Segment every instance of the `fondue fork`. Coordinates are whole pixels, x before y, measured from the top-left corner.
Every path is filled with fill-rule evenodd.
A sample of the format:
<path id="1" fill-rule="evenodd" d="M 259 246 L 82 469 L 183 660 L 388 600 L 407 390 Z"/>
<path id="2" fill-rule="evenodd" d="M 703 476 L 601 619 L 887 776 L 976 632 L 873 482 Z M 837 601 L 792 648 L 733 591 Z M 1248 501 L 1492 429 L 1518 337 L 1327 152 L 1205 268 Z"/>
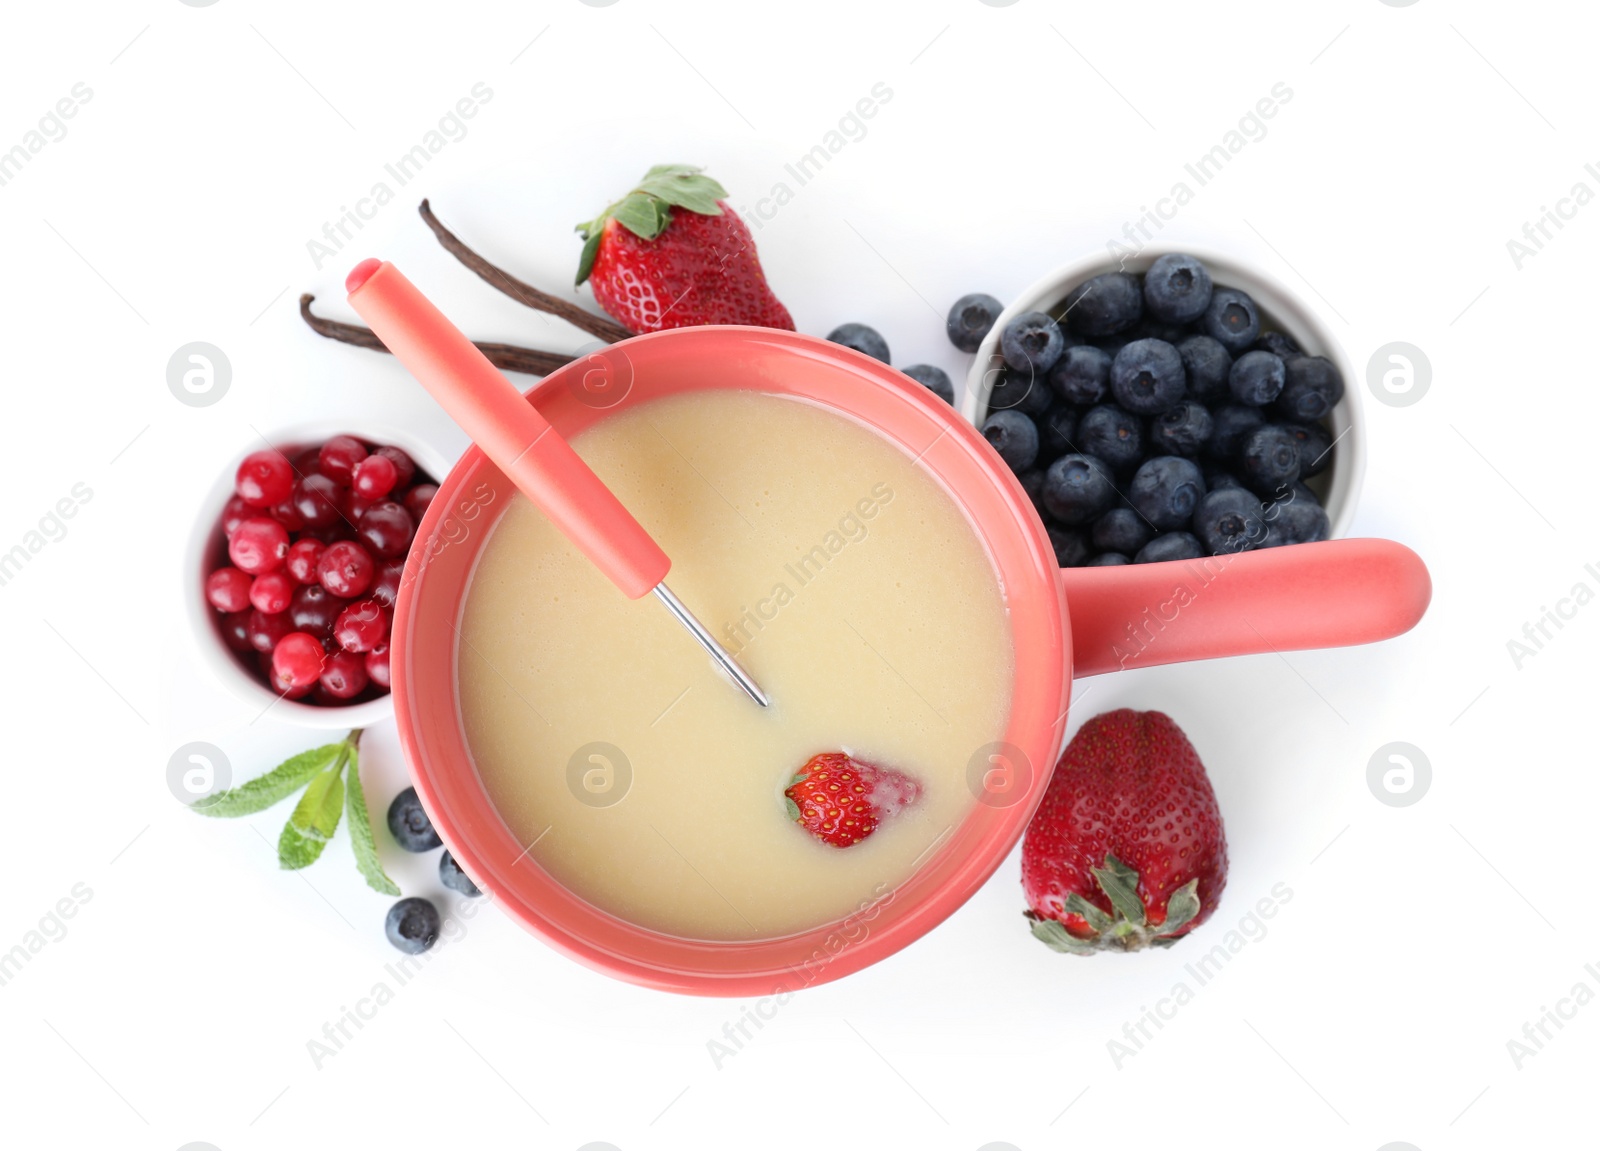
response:
<path id="1" fill-rule="evenodd" d="M 499 468 L 631 600 L 652 592 L 700 645 L 751 699 L 765 708 L 769 701 L 758 685 L 664 583 L 672 561 L 619 500 L 527 399 L 393 264 L 369 258 L 356 266 L 345 280 L 349 301 L 380 339 Z"/>

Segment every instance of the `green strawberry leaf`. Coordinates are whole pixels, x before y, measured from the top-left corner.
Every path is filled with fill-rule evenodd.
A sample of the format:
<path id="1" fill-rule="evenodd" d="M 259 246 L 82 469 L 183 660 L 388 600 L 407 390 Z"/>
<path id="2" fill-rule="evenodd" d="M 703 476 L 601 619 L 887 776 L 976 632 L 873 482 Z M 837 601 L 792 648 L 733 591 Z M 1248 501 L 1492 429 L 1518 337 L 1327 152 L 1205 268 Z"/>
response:
<path id="1" fill-rule="evenodd" d="M 1138 873 L 1112 855 L 1108 854 L 1103 868 L 1091 869 L 1092 874 L 1120 917 L 1130 924 L 1141 927 L 1146 923 L 1145 909 L 1137 891 Z"/>
<path id="2" fill-rule="evenodd" d="M 659 178 L 696 175 L 702 170 L 696 166 L 681 164 L 661 164 L 652 166 L 641 181 L 641 185 L 649 182 L 654 179 Z"/>
<path id="3" fill-rule="evenodd" d="M 580 285 L 588 279 L 592 271 L 598 253 L 604 226 L 596 227 L 585 233 L 586 239 L 582 252 L 575 282 L 575 286 Z"/>
<path id="4" fill-rule="evenodd" d="M 1082 916 L 1097 933 L 1107 931 L 1113 924 L 1112 917 L 1106 914 L 1102 909 L 1090 902 L 1080 893 L 1071 893 L 1065 900 L 1065 911 Z"/>
<path id="5" fill-rule="evenodd" d="M 372 889 L 387 895 L 400 895 L 400 889 L 384 871 L 376 850 L 370 819 L 359 774 L 358 750 L 352 745 L 345 797 L 351 841 L 358 869 Z"/>
<path id="6" fill-rule="evenodd" d="M 201 815 L 220 818 L 232 818 L 259 812 L 277 803 L 303 786 L 314 776 L 336 760 L 345 744 L 335 743 L 312 749 L 295 755 L 272 770 L 238 787 L 220 792 L 196 803 L 189 808 Z"/>
<path id="7" fill-rule="evenodd" d="M 1170 937 L 1179 931 L 1193 920 L 1200 913 L 1201 905 L 1197 892 L 1198 879 L 1193 879 L 1175 892 L 1168 898 L 1165 921 L 1158 930 L 1160 935 Z"/>
<path id="8" fill-rule="evenodd" d="M 790 820 L 798 822 L 801 818 L 801 810 L 795 801 L 786 795 L 785 800 L 786 811 Z"/>
<path id="9" fill-rule="evenodd" d="M 617 205 L 611 214 L 620 224 L 641 238 L 647 240 L 653 240 L 659 235 L 670 217 L 667 210 L 658 199 L 644 193 L 636 191 L 631 193 Z"/>
<path id="10" fill-rule="evenodd" d="M 311 865 L 319 858 L 326 844 L 325 840 L 314 839 L 302 836 L 291 823 L 285 825 L 281 834 L 278 846 L 278 851 L 280 867 L 285 870 L 299 870 Z"/>
<path id="11" fill-rule="evenodd" d="M 332 838 L 343 811 L 344 791 L 341 775 L 347 756 L 342 754 L 336 762 L 312 780 L 291 815 L 289 826 L 303 837 L 324 842 Z"/>
<path id="12" fill-rule="evenodd" d="M 718 181 L 699 174 L 699 169 L 691 169 L 685 173 L 654 177 L 647 176 L 636 191 L 656 197 L 668 204 L 706 215 L 720 215 L 722 210 L 716 201 L 727 196 L 726 190 Z"/>
<path id="13" fill-rule="evenodd" d="M 1094 946 L 1071 935 L 1061 923 L 1055 920 L 1043 918 L 1030 913 L 1024 913 L 1029 922 L 1032 935 L 1057 952 L 1081 955 L 1091 955 L 1097 950 Z"/>

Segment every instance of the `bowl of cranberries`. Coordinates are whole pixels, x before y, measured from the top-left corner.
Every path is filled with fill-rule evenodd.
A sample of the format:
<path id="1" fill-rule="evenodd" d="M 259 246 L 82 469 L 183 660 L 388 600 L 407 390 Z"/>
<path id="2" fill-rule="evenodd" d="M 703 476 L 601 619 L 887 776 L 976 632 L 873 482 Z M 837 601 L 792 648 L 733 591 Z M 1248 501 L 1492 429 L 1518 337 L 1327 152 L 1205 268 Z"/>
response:
<path id="1" fill-rule="evenodd" d="M 390 711 L 389 632 L 410 546 L 448 464 L 435 450 L 402 432 L 317 425 L 291 429 L 244 453 L 234 468 L 220 479 L 202 511 L 188 558 L 190 616 L 202 653 L 214 675 L 245 700 L 293 721 L 316 727 L 363 727 Z"/>

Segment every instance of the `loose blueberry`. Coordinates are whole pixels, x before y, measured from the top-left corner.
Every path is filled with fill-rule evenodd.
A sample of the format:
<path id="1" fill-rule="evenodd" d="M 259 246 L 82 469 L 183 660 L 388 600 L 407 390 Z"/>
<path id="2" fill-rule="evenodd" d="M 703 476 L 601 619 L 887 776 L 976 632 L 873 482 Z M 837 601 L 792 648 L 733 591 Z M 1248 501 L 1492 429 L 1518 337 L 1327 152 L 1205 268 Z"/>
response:
<path id="1" fill-rule="evenodd" d="M 947 317 L 947 334 L 952 344 L 962 352 L 975 353 L 1003 310 L 1003 305 L 992 296 L 980 292 L 961 296 L 952 306 Z"/>
<path id="2" fill-rule="evenodd" d="M 1063 568 L 1084 566 L 1090 558 L 1091 552 L 1082 532 L 1075 530 L 1061 528 L 1053 525 L 1047 527 L 1047 533 L 1052 543 L 1057 564 Z"/>
<path id="3" fill-rule="evenodd" d="M 891 363 L 890 351 L 886 341 L 876 330 L 866 325 L 852 322 L 839 325 L 825 337 L 830 341 L 855 350 L 885 363 Z"/>
<path id="4" fill-rule="evenodd" d="M 1055 403 L 1055 395 L 1043 377 L 1035 377 L 1030 373 L 1018 373 L 1007 370 L 999 373 L 993 384 L 988 401 L 989 411 L 1016 409 L 1035 416 L 1041 415 Z"/>
<path id="5" fill-rule="evenodd" d="M 1245 484 L 1237 475 L 1214 463 L 1206 463 L 1201 469 L 1206 482 L 1208 491 L 1226 488 L 1246 488 Z"/>
<path id="6" fill-rule="evenodd" d="M 410 786 L 396 795 L 389 808 L 387 818 L 389 828 L 397 844 L 406 851 L 416 853 L 425 852 L 441 846 L 442 841 L 422 805 L 415 788 Z"/>
<path id="7" fill-rule="evenodd" d="M 1127 555 L 1114 552 L 1105 552 L 1096 556 L 1083 565 L 1087 567 L 1119 566 L 1128 565 L 1131 561 Z"/>
<path id="8" fill-rule="evenodd" d="M 1033 377 L 1042 379 L 1055 365 L 1065 350 L 1065 342 L 1055 320 L 1044 312 L 1033 311 L 1016 316 L 1003 328 L 1000 344 L 1003 357 L 1008 367 L 1019 373 L 1031 373 Z"/>
<path id="9" fill-rule="evenodd" d="M 905 374 L 918 382 L 947 403 L 954 404 L 954 388 L 949 376 L 943 369 L 928 364 L 916 364 L 902 369 Z"/>
<path id="10" fill-rule="evenodd" d="M 1112 358 L 1102 350 L 1088 345 L 1068 347 L 1050 373 L 1049 382 L 1057 394 L 1068 403 L 1087 406 L 1105 399 L 1108 392 Z"/>
<path id="11" fill-rule="evenodd" d="M 439 872 L 441 882 L 445 887 L 468 897 L 478 897 L 483 893 L 473 881 L 459 866 L 447 849 L 440 855 Z"/>
<path id="12" fill-rule="evenodd" d="M 1266 519 L 1266 535 L 1261 547 L 1273 547 L 1326 540 L 1330 533 L 1330 522 L 1326 511 L 1312 498 L 1296 498 L 1278 501 L 1265 508 L 1263 513 Z"/>
<path id="13" fill-rule="evenodd" d="M 1147 316 L 1127 334 L 1129 340 L 1146 339 L 1157 339 L 1175 345 L 1192 334 L 1191 329 L 1183 325 L 1165 323 L 1153 320 Z"/>
<path id="14" fill-rule="evenodd" d="M 1212 295 L 1212 281 L 1209 273 L 1199 260 L 1184 254 L 1167 254 L 1158 258 L 1145 274 L 1143 293 L 1145 306 L 1151 316 L 1162 322 L 1179 325 L 1190 323 L 1205 314 Z"/>
<path id="15" fill-rule="evenodd" d="M 1258 408 L 1238 405 L 1227 405 L 1212 411 L 1213 430 L 1205 449 L 1207 455 L 1218 461 L 1233 462 L 1245 436 L 1265 423 L 1265 418 Z"/>
<path id="16" fill-rule="evenodd" d="M 1188 393 L 1208 406 L 1224 402 L 1230 397 L 1228 383 L 1233 357 L 1220 342 L 1206 335 L 1194 335 L 1183 340 L 1177 346 L 1185 368 Z"/>
<path id="17" fill-rule="evenodd" d="M 1204 481 L 1199 468 L 1193 461 L 1175 456 L 1160 456 L 1148 460 L 1140 466 L 1128 488 L 1128 498 L 1134 510 L 1157 530 L 1172 531 L 1188 525 L 1205 490 Z"/>
<path id="18" fill-rule="evenodd" d="M 1272 353 L 1263 351 L 1250 351 L 1238 358 L 1234 363 L 1230 372 L 1229 385 L 1231 395 L 1237 403 L 1262 406 L 1278 398 L 1284 387 L 1286 375 L 1284 362 Z"/>
<path id="19" fill-rule="evenodd" d="M 1188 457 L 1197 457 L 1211 436 L 1213 424 L 1211 413 L 1203 405 L 1193 400 L 1184 400 L 1152 420 L 1150 430 L 1151 447 L 1164 454 Z"/>
<path id="20" fill-rule="evenodd" d="M 1038 420 L 1041 440 L 1040 453 L 1042 460 L 1049 461 L 1075 450 L 1074 439 L 1077 430 L 1078 416 L 1074 408 L 1058 405 L 1053 407 Z"/>
<path id="21" fill-rule="evenodd" d="M 1322 426 L 1314 424 L 1304 425 L 1282 425 L 1295 439 L 1299 447 L 1301 464 L 1300 475 L 1302 479 L 1313 477 L 1326 469 L 1332 460 L 1332 439 Z"/>
<path id="22" fill-rule="evenodd" d="M 1144 440 L 1142 422 L 1136 417 L 1113 404 L 1102 404 L 1090 409 L 1080 420 L 1077 431 L 1077 444 L 1080 451 L 1109 465 L 1113 470 L 1125 473 L 1135 467 L 1143 457 Z"/>
<path id="23" fill-rule="evenodd" d="M 1248 350 L 1260 334 L 1261 324 L 1259 312 L 1253 300 L 1245 293 L 1235 289 L 1216 288 L 1203 319 L 1205 333 L 1218 341 L 1232 354 L 1237 356 Z"/>
<path id="24" fill-rule="evenodd" d="M 1254 343 L 1253 349 L 1271 352 L 1285 360 L 1304 355 L 1299 346 L 1293 338 L 1280 331 L 1264 331 Z"/>
<path id="25" fill-rule="evenodd" d="M 1291 433 L 1279 426 L 1267 425 L 1250 432 L 1242 442 L 1239 459 L 1243 479 L 1261 497 L 1270 497 L 1287 490 L 1299 479 L 1300 469 L 1299 443 Z"/>
<path id="26" fill-rule="evenodd" d="M 1040 438 L 1038 428 L 1029 416 L 1017 410 L 1002 410 L 990 413 L 981 427 L 981 432 L 1013 472 L 1022 472 L 1032 467 L 1039 454 Z"/>
<path id="27" fill-rule="evenodd" d="M 1042 493 L 1044 482 L 1044 468 L 1035 468 L 1018 474 L 1016 478 L 1033 505 L 1042 517 L 1045 513 L 1042 501 Z"/>
<path id="28" fill-rule="evenodd" d="M 1256 549 L 1264 539 L 1266 528 L 1259 499 L 1251 491 L 1235 488 L 1210 491 L 1203 496 L 1196 510 L 1193 525 L 1194 534 L 1209 554 L 1216 555 L 1229 554 Z"/>
<path id="29" fill-rule="evenodd" d="M 440 933 L 441 923 L 438 911 L 432 901 L 419 897 L 407 897 L 396 902 L 389 910 L 385 924 L 386 935 L 391 944 L 403 953 L 414 955 L 424 953 L 433 946 Z"/>
<path id="30" fill-rule="evenodd" d="M 1129 412 L 1144 415 L 1153 415 L 1164 411 L 1183 399 L 1186 387 L 1184 366 L 1180 354 L 1172 344 L 1157 339 L 1140 339 L 1129 343 L 1115 356 L 1110 373 L 1110 386 L 1116 402 Z"/>
<path id="31" fill-rule="evenodd" d="M 1131 507 L 1114 507 L 1095 520 L 1090 533 L 1090 538 L 1094 547 L 1105 552 L 1115 552 L 1133 556 L 1152 538 L 1153 533 L 1150 525 Z"/>
<path id="32" fill-rule="evenodd" d="M 1202 558 L 1205 553 L 1200 541 L 1188 531 L 1174 531 L 1155 537 L 1134 556 L 1134 563 L 1167 562 Z"/>
<path id="33" fill-rule="evenodd" d="M 1043 496 L 1047 512 L 1061 524 L 1070 527 L 1088 523 L 1110 508 L 1116 499 L 1116 492 L 1110 469 L 1096 457 L 1075 453 L 1061 457 L 1047 468 Z"/>
<path id="34" fill-rule="evenodd" d="M 1109 336 L 1133 327 L 1141 318 L 1143 311 L 1143 293 L 1136 276 L 1122 272 L 1109 272 L 1094 277 L 1070 292 L 1064 302 L 1062 310 L 1069 332 L 1092 338 Z"/>
<path id="35" fill-rule="evenodd" d="M 1286 382 L 1273 407 L 1273 411 L 1283 418 L 1304 423 L 1313 423 L 1327 416 L 1344 395 L 1344 385 L 1337 367 L 1324 357 L 1298 356 L 1286 361 Z"/>

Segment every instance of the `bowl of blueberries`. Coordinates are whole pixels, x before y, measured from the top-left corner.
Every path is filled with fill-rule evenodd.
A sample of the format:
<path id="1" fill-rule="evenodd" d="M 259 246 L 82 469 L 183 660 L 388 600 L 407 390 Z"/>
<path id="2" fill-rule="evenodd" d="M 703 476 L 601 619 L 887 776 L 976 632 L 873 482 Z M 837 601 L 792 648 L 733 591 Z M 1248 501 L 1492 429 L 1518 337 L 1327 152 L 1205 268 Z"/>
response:
<path id="1" fill-rule="evenodd" d="M 1062 566 L 1100 566 L 1191 559 L 1338 537 L 1348 533 L 1365 464 L 1358 393 L 1349 361 L 1322 319 L 1281 284 L 1223 255 L 1152 247 L 1117 264 L 1100 255 L 1080 260 L 1041 279 L 1005 308 L 991 296 L 974 293 L 955 302 L 947 327 L 954 345 L 975 354 L 961 408 L 1016 474 L 1044 520 Z"/>

